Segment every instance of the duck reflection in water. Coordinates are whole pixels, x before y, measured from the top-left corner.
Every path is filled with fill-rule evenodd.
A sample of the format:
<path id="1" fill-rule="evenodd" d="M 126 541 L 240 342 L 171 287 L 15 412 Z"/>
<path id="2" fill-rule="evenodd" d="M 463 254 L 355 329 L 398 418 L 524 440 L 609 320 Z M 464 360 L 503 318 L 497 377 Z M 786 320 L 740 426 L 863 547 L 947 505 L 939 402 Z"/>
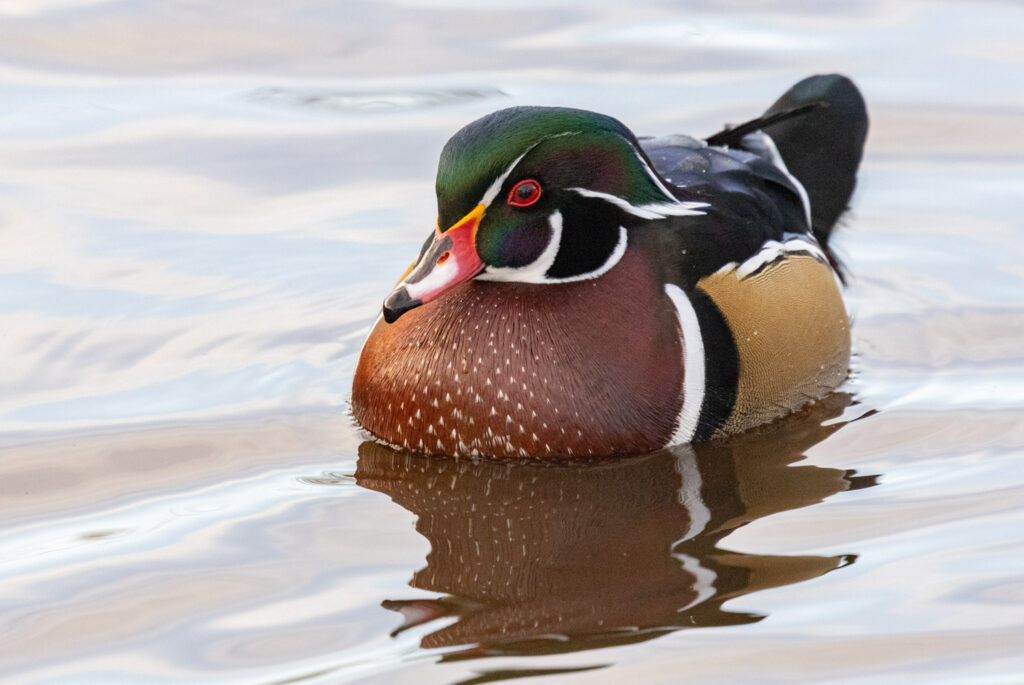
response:
<path id="1" fill-rule="evenodd" d="M 637 642 L 683 628 L 754 623 L 765 616 L 723 609 L 725 601 L 755 591 L 808 580 L 853 562 L 854 556 L 770 556 L 734 551 L 718 546 L 729 533 L 760 517 L 813 504 L 842 491 L 874 485 L 876 478 L 838 469 L 791 465 L 804 458 L 802 453 L 840 428 L 842 423 L 821 424 L 840 415 L 851 399 L 841 393 L 775 424 L 722 443 L 679 447 L 642 457 L 599 463 L 518 464 L 459 461 L 406 454 L 369 441 L 360 446 L 356 483 L 385 494 L 418 517 L 416 528 L 432 545 L 425 567 L 414 573 L 410 586 L 444 595 L 437 599 L 386 600 L 383 606 L 404 616 L 400 631 L 438 620 L 437 628 L 421 639 L 423 648 L 468 646 L 444 658 L 557 653 Z"/>

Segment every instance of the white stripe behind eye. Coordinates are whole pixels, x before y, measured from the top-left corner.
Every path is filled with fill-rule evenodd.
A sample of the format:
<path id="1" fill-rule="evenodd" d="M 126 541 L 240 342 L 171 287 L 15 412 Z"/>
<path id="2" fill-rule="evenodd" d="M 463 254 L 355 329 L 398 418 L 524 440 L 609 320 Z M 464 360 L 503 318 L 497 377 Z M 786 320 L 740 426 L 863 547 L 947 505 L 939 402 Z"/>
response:
<path id="1" fill-rule="evenodd" d="M 567 189 L 583 197 L 602 199 L 616 206 L 634 216 L 644 219 L 658 219 L 670 216 L 696 216 L 705 214 L 701 209 L 708 207 L 708 203 L 696 202 L 653 203 L 639 206 L 631 204 L 627 200 L 609 193 L 576 187 Z"/>

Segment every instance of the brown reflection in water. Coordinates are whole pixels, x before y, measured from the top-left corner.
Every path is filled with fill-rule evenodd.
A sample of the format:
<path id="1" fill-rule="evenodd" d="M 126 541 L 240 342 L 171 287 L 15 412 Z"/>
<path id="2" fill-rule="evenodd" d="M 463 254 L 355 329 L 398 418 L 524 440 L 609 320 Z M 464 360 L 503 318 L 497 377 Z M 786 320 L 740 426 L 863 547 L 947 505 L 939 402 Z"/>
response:
<path id="1" fill-rule="evenodd" d="M 556 653 L 643 641 L 680 628 L 744 624 L 760 620 L 763 615 L 724 610 L 725 600 L 763 589 L 805 581 L 852 562 L 853 556 L 775 556 L 748 554 L 719 547 L 720 540 L 737 528 L 765 515 L 814 504 L 840 491 L 874 485 L 876 477 L 830 468 L 790 465 L 802 459 L 803 452 L 842 426 L 820 424 L 839 415 L 851 400 L 845 395 L 836 395 L 806 411 L 765 428 L 719 444 L 677 448 L 642 457 L 604 463 L 517 464 L 447 460 L 402 453 L 369 441 L 360 445 L 356 483 L 384 494 L 419 517 L 415 528 L 432 544 L 426 566 L 414 574 L 410 586 L 446 595 L 437 599 L 387 600 L 383 607 L 403 614 L 404 623 L 396 632 L 443 618 L 437 629 L 422 638 L 423 648 L 475 645 L 445 658 Z"/>

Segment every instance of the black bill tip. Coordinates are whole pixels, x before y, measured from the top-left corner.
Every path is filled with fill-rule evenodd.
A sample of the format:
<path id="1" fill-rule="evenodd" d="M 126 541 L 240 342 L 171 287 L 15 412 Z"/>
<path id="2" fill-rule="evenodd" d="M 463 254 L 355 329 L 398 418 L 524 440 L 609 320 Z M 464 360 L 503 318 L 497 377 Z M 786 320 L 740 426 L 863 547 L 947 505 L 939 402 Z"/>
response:
<path id="1" fill-rule="evenodd" d="M 385 321 L 389 324 L 394 323 L 402 314 L 423 304 L 421 300 L 411 298 L 406 288 L 402 287 L 392 292 L 386 299 L 383 306 L 383 314 Z"/>

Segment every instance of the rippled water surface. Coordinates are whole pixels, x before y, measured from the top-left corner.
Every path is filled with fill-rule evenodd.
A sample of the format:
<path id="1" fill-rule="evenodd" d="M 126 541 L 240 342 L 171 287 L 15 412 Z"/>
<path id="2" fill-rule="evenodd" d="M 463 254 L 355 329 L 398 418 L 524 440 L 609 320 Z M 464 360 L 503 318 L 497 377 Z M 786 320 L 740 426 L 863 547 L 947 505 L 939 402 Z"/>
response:
<path id="1" fill-rule="evenodd" d="M 1011 2 L 688 3 L 391 1 L 328 3 L 0 0 L 0 678 L 7 682 L 354 682 L 479 683 L 531 676 L 537 682 L 789 682 L 1024 683 L 1024 268 L 1024 6 Z M 478 115 L 512 104 L 561 104 L 617 115 L 640 134 L 705 133 L 758 113 L 799 77 L 822 71 L 848 72 L 865 91 L 873 121 L 860 185 L 837 245 L 851 269 L 857 368 L 845 392 L 768 429 L 735 441 L 589 466 L 515 466 L 415 458 L 366 442 L 347 418 L 346 401 L 359 348 L 385 294 L 434 225 L 433 174 L 439 148 L 452 132 Z"/>

